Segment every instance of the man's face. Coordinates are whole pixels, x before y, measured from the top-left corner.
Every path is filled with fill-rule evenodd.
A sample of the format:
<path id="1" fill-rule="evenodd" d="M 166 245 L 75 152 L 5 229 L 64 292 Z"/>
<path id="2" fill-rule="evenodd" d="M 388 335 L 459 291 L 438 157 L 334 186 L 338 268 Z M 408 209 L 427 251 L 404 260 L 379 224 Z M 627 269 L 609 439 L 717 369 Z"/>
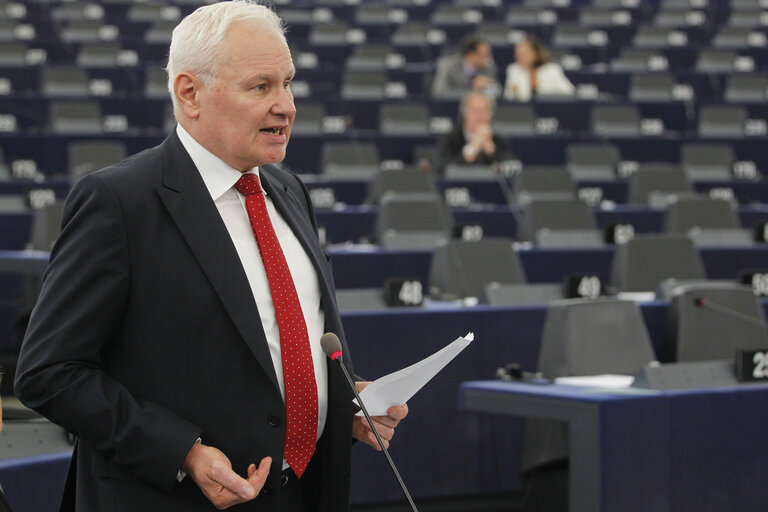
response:
<path id="1" fill-rule="evenodd" d="M 469 63 L 476 69 L 482 68 L 487 65 L 490 59 L 491 53 L 490 46 L 486 43 L 480 43 L 474 51 L 468 52 L 466 56 Z"/>
<path id="2" fill-rule="evenodd" d="M 231 166 L 242 171 L 264 164 L 282 161 L 285 157 L 286 149 L 296 112 L 290 87 L 295 71 L 288 46 L 278 34 L 265 27 L 253 27 L 242 23 L 231 26 L 223 43 L 222 61 L 219 65 L 219 74 L 214 84 L 209 88 L 201 86 L 199 93 L 199 117 L 194 121 L 197 125 L 198 142 Z"/>
<path id="3" fill-rule="evenodd" d="M 464 124 L 464 130 L 470 134 L 474 133 L 478 126 L 491 124 L 492 116 L 492 112 L 489 100 L 480 94 L 475 94 L 468 99 L 463 112 Z"/>

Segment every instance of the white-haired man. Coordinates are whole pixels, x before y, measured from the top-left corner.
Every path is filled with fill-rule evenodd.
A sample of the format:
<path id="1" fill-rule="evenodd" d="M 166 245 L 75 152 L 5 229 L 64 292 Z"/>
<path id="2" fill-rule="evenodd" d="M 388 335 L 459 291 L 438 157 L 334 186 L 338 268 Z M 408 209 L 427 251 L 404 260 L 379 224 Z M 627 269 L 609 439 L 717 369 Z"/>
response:
<path id="1" fill-rule="evenodd" d="M 22 401 L 79 436 L 62 508 L 79 511 L 190 512 L 229 508 L 257 511 L 349 510 L 349 448 L 353 437 L 374 445 L 374 436 L 353 413 L 351 397 L 339 368 L 323 356 L 319 341 L 323 332 L 335 332 L 347 348 L 334 296 L 330 262 L 317 241 L 315 221 L 307 191 L 297 177 L 266 164 L 283 160 L 296 111 L 290 90 L 294 69 L 279 18 L 269 8 L 242 1 L 218 3 L 198 9 L 175 28 L 168 61 L 169 84 L 178 126 L 163 144 L 82 179 L 73 189 L 65 207 L 62 233 L 52 253 L 41 296 L 33 313 L 19 360 L 15 390 Z M 401 405 L 378 419 L 377 430 L 389 441 L 408 408 Z"/>

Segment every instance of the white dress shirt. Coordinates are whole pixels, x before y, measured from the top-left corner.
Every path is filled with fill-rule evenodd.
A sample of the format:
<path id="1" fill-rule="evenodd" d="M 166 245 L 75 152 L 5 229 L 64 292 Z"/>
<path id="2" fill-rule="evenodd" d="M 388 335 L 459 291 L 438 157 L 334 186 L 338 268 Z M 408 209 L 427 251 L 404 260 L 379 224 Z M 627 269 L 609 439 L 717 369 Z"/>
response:
<path id="1" fill-rule="evenodd" d="M 272 358 L 281 393 L 285 400 L 285 392 L 278 325 L 267 276 L 245 205 L 245 197 L 233 187 L 242 174 L 228 165 L 197 142 L 181 125 L 177 125 L 177 134 L 198 170 L 222 218 L 237 251 L 253 294 Z M 324 428 L 327 412 L 327 377 L 326 357 L 319 343 L 324 331 L 325 320 L 317 274 L 308 256 L 290 227 L 276 209 L 271 199 L 265 192 L 265 197 L 268 214 L 287 261 L 305 319 L 313 360 L 318 393 L 318 440 Z M 246 172 L 260 175 L 257 167 Z M 283 468 L 288 466 L 283 460 Z"/>

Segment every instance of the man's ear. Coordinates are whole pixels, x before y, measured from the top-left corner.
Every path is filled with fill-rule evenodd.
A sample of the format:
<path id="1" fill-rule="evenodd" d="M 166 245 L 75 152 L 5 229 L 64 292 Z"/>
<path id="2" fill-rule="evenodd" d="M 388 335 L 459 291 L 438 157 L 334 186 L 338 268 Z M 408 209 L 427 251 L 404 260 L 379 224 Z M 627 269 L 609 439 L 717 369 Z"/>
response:
<path id="1" fill-rule="evenodd" d="M 200 80 L 193 74 L 186 72 L 182 72 L 177 75 L 174 81 L 174 85 L 173 89 L 180 110 L 186 118 L 195 119 L 200 115 L 200 91 L 202 84 Z"/>

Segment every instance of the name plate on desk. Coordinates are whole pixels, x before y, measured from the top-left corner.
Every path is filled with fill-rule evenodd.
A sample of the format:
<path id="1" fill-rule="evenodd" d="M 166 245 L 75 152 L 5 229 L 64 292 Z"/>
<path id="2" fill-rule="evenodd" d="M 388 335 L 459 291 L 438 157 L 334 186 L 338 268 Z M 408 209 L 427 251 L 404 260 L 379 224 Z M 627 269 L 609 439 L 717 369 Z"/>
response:
<path id="1" fill-rule="evenodd" d="M 633 387 L 658 390 L 695 389 L 732 386 L 737 385 L 732 360 L 714 360 L 712 361 L 682 362 L 667 364 L 650 363 L 636 376 Z"/>
<path id="2" fill-rule="evenodd" d="M 735 364 L 736 378 L 740 382 L 768 381 L 768 351 L 758 350 L 739 350 L 736 354 Z"/>

